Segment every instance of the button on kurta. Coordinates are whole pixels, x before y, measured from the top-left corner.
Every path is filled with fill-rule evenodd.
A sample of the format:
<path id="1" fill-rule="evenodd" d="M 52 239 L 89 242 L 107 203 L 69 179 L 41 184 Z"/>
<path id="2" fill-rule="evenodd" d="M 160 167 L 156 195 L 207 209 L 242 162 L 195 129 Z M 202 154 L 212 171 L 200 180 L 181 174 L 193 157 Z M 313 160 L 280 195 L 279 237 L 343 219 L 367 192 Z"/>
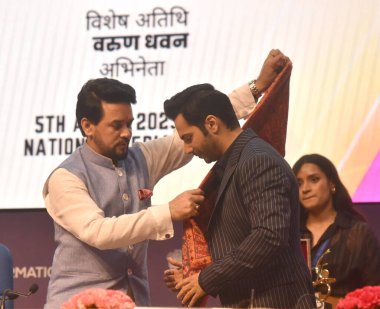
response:
<path id="1" fill-rule="evenodd" d="M 165 238 L 168 239 L 172 236 L 169 234 L 165 234 Z"/>
<path id="2" fill-rule="evenodd" d="M 130 198 L 129 197 L 127 193 L 125 193 L 122 195 L 122 199 L 126 201 Z"/>
<path id="3" fill-rule="evenodd" d="M 123 174 L 122 170 L 118 169 L 116 170 L 118 171 L 116 171 L 118 175 L 118 176 L 122 177 L 123 175 Z"/>
<path id="4" fill-rule="evenodd" d="M 128 276 L 132 276 L 133 274 L 133 272 L 131 268 L 128 268 L 127 272 Z"/>

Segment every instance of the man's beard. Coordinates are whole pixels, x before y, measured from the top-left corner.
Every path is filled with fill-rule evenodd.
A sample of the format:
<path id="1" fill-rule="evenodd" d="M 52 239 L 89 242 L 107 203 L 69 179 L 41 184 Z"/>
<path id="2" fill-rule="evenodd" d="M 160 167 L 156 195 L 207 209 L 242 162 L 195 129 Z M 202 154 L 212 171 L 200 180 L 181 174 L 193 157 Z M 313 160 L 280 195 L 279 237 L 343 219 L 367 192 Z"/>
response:
<path id="1" fill-rule="evenodd" d="M 129 145 L 129 140 L 125 140 L 124 143 L 119 143 L 114 150 L 110 155 L 111 159 L 115 162 L 119 161 L 124 160 L 126 159 L 128 155 Z M 121 146 L 125 147 L 125 151 L 121 152 L 119 152 L 117 151 L 117 147 L 119 147 Z"/>
<path id="2" fill-rule="evenodd" d="M 113 154 L 112 159 L 114 161 L 118 161 L 125 160 L 127 158 L 128 154 L 128 148 L 123 154 L 119 154 L 115 153 Z"/>

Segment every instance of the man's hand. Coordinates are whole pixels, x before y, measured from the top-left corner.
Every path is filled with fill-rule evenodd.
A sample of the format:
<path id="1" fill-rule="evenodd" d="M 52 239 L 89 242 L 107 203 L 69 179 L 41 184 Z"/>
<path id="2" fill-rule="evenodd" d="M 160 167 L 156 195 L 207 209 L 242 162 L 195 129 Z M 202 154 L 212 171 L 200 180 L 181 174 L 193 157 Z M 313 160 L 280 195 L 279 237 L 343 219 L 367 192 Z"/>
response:
<path id="1" fill-rule="evenodd" d="M 269 87 L 280 72 L 289 60 L 289 58 L 283 54 L 280 50 L 276 49 L 272 49 L 265 60 L 258 78 L 256 80 L 256 86 L 261 93 L 265 91 Z"/>
<path id="2" fill-rule="evenodd" d="M 181 281 L 181 282 L 177 284 L 175 288 L 180 290 L 180 291 L 177 295 L 177 299 L 180 299 L 183 305 L 190 307 L 196 306 L 206 294 L 205 292 L 200 286 L 198 282 L 199 273 L 198 273 Z"/>
<path id="3" fill-rule="evenodd" d="M 183 275 L 182 262 L 171 257 L 167 258 L 168 263 L 174 266 L 176 268 L 171 268 L 164 271 L 164 281 L 167 287 L 174 292 L 178 292 L 178 289 L 176 289 L 176 285 L 183 279 Z"/>
<path id="4" fill-rule="evenodd" d="M 171 213 L 171 217 L 173 221 L 177 221 L 187 219 L 191 217 L 195 216 L 199 214 L 199 210 L 200 204 L 205 200 L 204 194 L 202 190 L 198 188 L 193 190 L 186 191 L 182 193 L 172 200 L 169 204 L 169 208 Z"/>

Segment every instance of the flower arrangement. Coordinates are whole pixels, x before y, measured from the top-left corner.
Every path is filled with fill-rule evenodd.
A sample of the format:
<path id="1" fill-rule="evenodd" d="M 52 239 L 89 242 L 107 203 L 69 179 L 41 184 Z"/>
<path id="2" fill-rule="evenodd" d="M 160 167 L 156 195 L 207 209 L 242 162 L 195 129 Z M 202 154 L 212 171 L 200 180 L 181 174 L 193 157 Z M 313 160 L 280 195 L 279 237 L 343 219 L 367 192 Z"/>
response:
<path id="1" fill-rule="evenodd" d="M 61 309 L 86 309 L 90 308 L 97 309 L 133 309 L 135 306 L 135 304 L 130 297 L 121 291 L 108 289 L 96 288 L 90 288 L 79 293 L 75 295 L 61 306 Z"/>
<path id="2" fill-rule="evenodd" d="M 354 290 L 346 295 L 344 299 L 340 300 L 337 305 L 336 309 L 375 309 L 380 308 L 380 286 L 367 286 L 362 288 Z"/>

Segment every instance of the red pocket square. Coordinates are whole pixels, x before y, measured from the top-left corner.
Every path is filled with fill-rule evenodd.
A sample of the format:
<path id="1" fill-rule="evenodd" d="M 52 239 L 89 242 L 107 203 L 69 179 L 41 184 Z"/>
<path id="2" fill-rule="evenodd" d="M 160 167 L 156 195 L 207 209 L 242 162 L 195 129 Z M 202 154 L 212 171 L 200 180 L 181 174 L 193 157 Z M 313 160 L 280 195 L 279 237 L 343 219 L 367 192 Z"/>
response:
<path id="1" fill-rule="evenodd" d="M 153 194 L 153 192 L 151 190 L 147 189 L 139 189 L 138 191 L 138 195 L 140 200 L 144 200 L 150 198 Z"/>

